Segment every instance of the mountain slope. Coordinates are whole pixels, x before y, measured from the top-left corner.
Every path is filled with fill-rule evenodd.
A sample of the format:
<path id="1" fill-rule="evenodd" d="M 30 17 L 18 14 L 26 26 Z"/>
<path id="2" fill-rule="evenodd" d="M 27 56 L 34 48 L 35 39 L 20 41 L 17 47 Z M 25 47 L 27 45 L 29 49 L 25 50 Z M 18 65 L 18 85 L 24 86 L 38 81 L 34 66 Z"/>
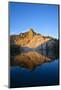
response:
<path id="1" fill-rule="evenodd" d="M 50 39 L 51 38 L 47 38 L 40 35 L 35 35 L 31 41 L 27 44 L 25 45 L 28 47 L 34 48 L 38 47 L 38 46 L 43 44 L 44 43 L 48 42 Z"/>
<path id="2" fill-rule="evenodd" d="M 56 43 L 57 40 L 51 37 L 47 37 L 40 34 L 39 34 L 33 31 L 33 29 L 29 29 L 29 31 L 24 33 L 20 33 L 19 35 L 12 35 L 10 36 L 10 44 L 15 44 L 21 46 L 21 47 L 37 48 L 38 47 L 39 48 L 39 46 L 42 46 L 45 47 L 45 44 L 48 43 L 50 47 L 50 44 L 52 44 L 51 46 L 54 46 Z M 50 42 L 50 41 L 52 41 Z M 48 42 L 49 42 L 49 43 Z M 51 43 L 52 42 L 52 43 Z M 54 45 L 53 44 L 54 44 Z"/>
<path id="3" fill-rule="evenodd" d="M 20 35 L 11 35 L 10 38 L 10 43 L 15 44 L 22 46 L 23 46 L 30 42 L 32 39 L 36 34 L 33 30 L 33 29 L 28 30 L 30 31 L 23 33 L 18 34 Z"/>

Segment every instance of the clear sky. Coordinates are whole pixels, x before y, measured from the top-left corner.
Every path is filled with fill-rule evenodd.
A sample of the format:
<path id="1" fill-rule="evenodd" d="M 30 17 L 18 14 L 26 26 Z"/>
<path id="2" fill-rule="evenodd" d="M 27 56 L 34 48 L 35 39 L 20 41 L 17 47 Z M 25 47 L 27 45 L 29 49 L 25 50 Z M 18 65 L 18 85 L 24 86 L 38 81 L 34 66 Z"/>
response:
<path id="1" fill-rule="evenodd" d="M 29 30 L 29 28 L 33 28 L 35 32 L 40 33 L 40 34 L 48 36 L 48 35 L 53 37 L 58 38 L 58 5 L 49 5 L 43 4 L 45 5 L 41 4 L 34 4 L 24 3 L 10 2 L 9 5 L 9 18 L 10 22 L 9 20 L 10 26 L 10 34 L 18 34 L 22 32 L 25 32 Z"/>

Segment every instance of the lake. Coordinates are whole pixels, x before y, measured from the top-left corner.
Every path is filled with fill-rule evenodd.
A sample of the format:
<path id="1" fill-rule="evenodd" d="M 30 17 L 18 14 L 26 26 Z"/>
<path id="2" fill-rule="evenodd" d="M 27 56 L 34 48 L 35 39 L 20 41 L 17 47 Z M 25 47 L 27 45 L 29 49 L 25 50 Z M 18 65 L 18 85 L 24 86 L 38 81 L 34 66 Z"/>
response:
<path id="1" fill-rule="evenodd" d="M 17 87 L 24 87 L 39 86 L 43 86 L 54 85 L 58 85 L 59 83 L 59 59 L 56 54 L 55 52 L 49 51 L 47 53 L 45 49 L 42 53 L 42 51 L 37 52 L 35 51 L 24 52 L 18 55 L 14 56 L 14 65 L 13 63 L 10 67 L 10 87 L 14 88 Z"/>

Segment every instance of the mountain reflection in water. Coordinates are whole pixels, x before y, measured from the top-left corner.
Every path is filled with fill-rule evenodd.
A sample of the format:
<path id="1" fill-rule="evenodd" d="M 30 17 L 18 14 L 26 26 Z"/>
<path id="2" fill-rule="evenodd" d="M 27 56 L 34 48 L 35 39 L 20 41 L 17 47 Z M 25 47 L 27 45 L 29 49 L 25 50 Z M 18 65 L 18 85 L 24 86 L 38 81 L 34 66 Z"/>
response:
<path id="1" fill-rule="evenodd" d="M 50 51 L 45 50 L 41 50 L 39 51 L 35 52 L 37 51 L 33 51 L 23 52 L 15 56 L 11 56 L 11 65 L 13 66 L 17 66 L 24 67 L 30 70 L 31 70 L 40 65 L 46 62 L 49 62 L 54 60 L 58 58 L 57 53 L 53 52 L 55 51 L 49 50 Z"/>
<path id="2" fill-rule="evenodd" d="M 38 52 L 34 51 L 23 52 L 20 54 L 18 54 L 14 56 L 11 56 L 11 60 L 10 75 L 10 86 L 11 88 L 20 87 L 24 87 L 35 86 L 39 86 L 54 85 L 58 85 L 59 83 L 59 62 L 58 53 L 55 52 L 51 50 L 49 51 L 44 50 L 42 51 L 41 49 L 40 51 L 36 51 Z M 48 63 L 49 62 L 51 63 Z"/>

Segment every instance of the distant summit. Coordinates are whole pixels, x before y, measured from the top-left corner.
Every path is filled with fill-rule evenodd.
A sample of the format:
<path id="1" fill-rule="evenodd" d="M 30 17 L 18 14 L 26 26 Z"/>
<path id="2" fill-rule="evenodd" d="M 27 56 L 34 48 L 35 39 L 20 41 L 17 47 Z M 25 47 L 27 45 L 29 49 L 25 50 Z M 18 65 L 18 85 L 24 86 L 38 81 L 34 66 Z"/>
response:
<path id="1" fill-rule="evenodd" d="M 36 33 L 31 27 L 28 31 L 29 33 L 33 33 L 36 34 Z"/>
<path id="2" fill-rule="evenodd" d="M 33 32 L 35 31 L 31 28 L 30 27 L 29 32 Z"/>
<path id="3" fill-rule="evenodd" d="M 23 33 L 20 33 L 20 36 L 23 38 L 27 37 L 28 38 L 32 38 L 35 34 L 36 36 L 36 32 L 34 32 L 34 31 L 31 27 L 27 32 Z"/>
<path id="4" fill-rule="evenodd" d="M 28 35 L 31 39 L 35 34 L 36 36 L 36 32 L 34 32 L 34 31 L 31 27 L 28 32 Z"/>

